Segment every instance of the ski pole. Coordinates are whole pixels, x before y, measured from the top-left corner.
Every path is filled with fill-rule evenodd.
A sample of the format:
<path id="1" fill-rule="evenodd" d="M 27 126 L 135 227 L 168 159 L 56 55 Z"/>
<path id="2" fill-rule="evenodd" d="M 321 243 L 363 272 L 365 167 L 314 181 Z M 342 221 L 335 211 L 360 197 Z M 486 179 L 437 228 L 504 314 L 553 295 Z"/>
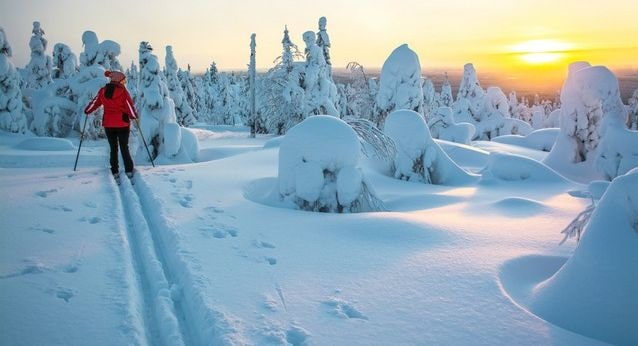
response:
<path id="1" fill-rule="evenodd" d="M 84 124 L 82 129 L 81 136 L 79 144 L 78 150 L 75 161 L 74 168 L 73 170 L 76 171 L 78 161 L 81 147 L 82 146 L 83 138 L 85 131 L 85 130 L 87 123 L 88 117 L 88 113 L 85 118 Z"/>
<path id="2" fill-rule="evenodd" d="M 136 124 L 144 145 L 148 154 L 148 155 L 153 167 L 155 167 L 154 164 L 154 163 L 149 150 L 142 132 L 138 118 L 135 118 Z"/>

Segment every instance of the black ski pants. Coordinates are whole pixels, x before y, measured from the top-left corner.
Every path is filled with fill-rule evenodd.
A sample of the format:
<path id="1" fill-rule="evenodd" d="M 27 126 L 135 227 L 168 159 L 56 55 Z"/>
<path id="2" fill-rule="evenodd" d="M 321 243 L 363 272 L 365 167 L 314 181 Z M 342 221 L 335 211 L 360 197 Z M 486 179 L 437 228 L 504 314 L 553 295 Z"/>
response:
<path id="1" fill-rule="evenodd" d="M 111 172 L 116 175 L 119 171 L 118 152 L 118 143 L 122 153 L 122 157 L 124 162 L 125 172 L 132 172 L 134 167 L 133 161 L 130 154 L 128 146 L 129 137 L 130 131 L 130 127 L 122 127 L 120 128 L 104 128 L 110 147 L 110 158 Z"/>

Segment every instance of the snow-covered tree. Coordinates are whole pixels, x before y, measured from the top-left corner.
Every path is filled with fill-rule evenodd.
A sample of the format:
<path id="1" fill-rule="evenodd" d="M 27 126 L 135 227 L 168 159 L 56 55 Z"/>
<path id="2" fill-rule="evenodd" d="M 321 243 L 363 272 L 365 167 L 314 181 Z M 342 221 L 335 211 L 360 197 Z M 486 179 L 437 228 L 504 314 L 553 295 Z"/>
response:
<path id="1" fill-rule="evenodd" d="M 178 66 L 173 53 L 172 46 L 166 46 L 165 67 L 165 71 L 170 97 L 174 101 L 176 114 L 178 123 L 183 126 L 189 126 L 194 124 L 196 120 L 192 109 L 187 101 L 181 82 L 178 76 Z"/>
<path id="2" fill-rule="evenodd" d="M 85 31 L 82 36 L 82 40 L 84 48 L 84 52 L 80 54 L 80 62 L 82 66 L 90 66 L 98 64 L 109 70 L 124 71 L 117 57 L 120 55 L 121 51 L 120 45 L 116 42 L 109 40 L 99 41 L 96 33 L 92 31 Z"/>
<path id="3" fill-rule="evenodd" d="M 394 161 L 394 167 L 393 174 L 395 178 L 430 184 L 459 184 L 471 182 L 474 178 L 453 162 L 450 158 L 432 138 L 427 125 L 420 114 L 411 110 L 404 109 L 395 111 L 389 114 L 385 122 L 384 133 L 396 143 L 397 152 Z"/>
<path id="4" fill-rule="evenodd" d="M 350 115 L 359 118 L 367 119 L 376 123 L 376 119 L 373 119 L 375 115 L 375 91 L 372 89 L 373 81 L 369 79 L 363 66 L 356 62 L 349 62 L 346 68 L 350 71 L 350 83 L 347 84 L 345 92 L 346 95 L 347 105 L 346 115 Z"/>
<path id="5" fill-rule="evenodd" d="M 439 100 L 439 106 L 451 107 L 454 101 L 452 93 L 452 89 L 448 78 L 447 72 L 446 71 L 444 81 L 442 85 Z"/>
<path id="6" fill-rule="evenodd" d="M 53 78 L 57 78 L 66 79 L 72 77 L 78 73 L 79 67 L 77 57 L 71 50 L 70 47 L 62 43 L 58 43 L 54 45 L 53 52 Z"/>
<path id="7" fill-rule="evenodd" d="M 285 27 L 284 34 L 282 41 L 282 54 L 280 58 L 276 59 L 276 65 L 260 80 L 259 95 L 259 111 L 261 118 L 259 122 L 265 132 L 277 134 L 284 134 L 291 128 L 303 120 L 304 116 L 304 90 L 301 85 L 302 77 L 304 70 L 304 64 L 294 60 L 303 56 L 298 51 L 297 46 L 291 41 L 287 27 Z"/>
<path id="8" fill-rule="evenodd" d="M 20 87 L 20 77 L 11 60 L 12 54 L 12 50 L 3 28 L 0 26 L 0 129 L 10 132 L 17 133 L 25 133 L 27 130 L 27 119 L 23 109 L 22 94 Z"/>
<path id="9" fill-rule="evenodd" d="M 628 101 L 629 106 L 629 110 L 628 127 L 633 130 L 638 130 L 638 89 L 636 89 L 631 96 Z"/>
<path id="10" fill-rule="evenodd" d="M 304 117 L 320 114 L 326 114 L 338 117 L 339 113 L 335 107 L 337 94 L 336 87 L 332 79 L 329 65 L 326 63 L 322 49 L 316 44 L 315 33 L 311 31 L 308 31 L 303 34 L 303 39 L 306 45 L 305 51 L 306 61 L 303 84 L 304 92 Z"/>
<path id="11" fill-rule="evenodd" d="M 358 136 L 352 128 L 340 119 L 330 116 L 319 115 L 308 118 L 288 131 L 281 144 L 279 152 L 278 188 L 280 198 L 295 207 L 303 210 L 334 213 L 343 213 L 375 211 L 383 208 L 359 166 L 361 149 Z"/>
<path id="12" fill-rule="evenodd" d="M 603 66 L 592 66 L 584 61 L 570 64 L 567 78 L 564 83 L 561 93 L 560 135 L 545 162 L 552 166 L 560 165 L 565 161 L 573 163 L 592 162 L 597 155 L 596 151 L 608 127 L 621 128 L 626 128 L 627 110 L 620 97 L 617 79 L 611 71 Z M 617 158 L 613 157 L 607 157 L 609 164 L 614 164 Z"/>
<path id="13" fill-rule="evenodd" d="M 131 66 L 126 70 L 126 86 L 129 93 L 134 102 L 137 104 L 137 99 L 139 79 L 139 72 L 137 66 L 134 62 L 131 62 Z"/>
<path id="14" fill-rule="evenodd" d="M 31 57 L 29 62 L 25 69 L 25 73 L 26 87 L 35 90 L 42 88 L 52 82 L 52 62 L 50 57 L 45 54 L 47 46 L 47 41 L 43 36 L 45 32 L 41 27 L 39 22 L 35 21 L 33 24 L 32 36 L 29 42 L 30 50 L 31 48 Z"/>
<path id="15" fill-rule="evenodd" d="M 437 97 L 432 79 L 423 77 L 422 80 L 422 86 L 424 99 L 423 100 L 423 111 L 426 116 L 430 113 L 434 111 L 438 106 Z"/>
<path id="16" fill-rule="evenodd" d="M 456 123 L 453 116 L 453 111 L 450 107 L 442 106 L 431 112 L 428 118 L 427 124 L 433 138 L 435 138 L 458 143 L 466 144 L 470 144 L 476 130 L 472 124 L 466 123 Z"/>
<path id="17" fill-rule="evenodd" d="M 320 17 L 318 22 L 319 30 L 317 33 L 317 37 L 316 42 L 318 46 L 322 49 L 325 61 L 328 66 L 328 72 L 332 77 L 332 67 L 330 55 L 329 51 L 331 46 L 330 40 L 326 28 L 327 21 L 326 17 Z"/>
<path id="18" fill-rule="evenodd" d="M 197 151 L 197 146 L 183 145 L 187 142 L 197 143 L 196 137 L 189 131 L 180 127 L 177 123 L 174 101 L 170 98 L 168 87 L 162 77 L 158 60 L 156 56 L 152 54 L 152 48 L 149 42 L 140 42 L 139 51 L 140 79 L 138 99 L 141 126 L 141 130 L 150 147 L 153 158 L 172 160 L 180 155 L 182 160 L 191 161 L 196 159 Z M 144 147 L 138 146 L 138 155 L 146 155 Z"/>
<path id="19" fill-rule="evenodd" d="M 186 71 L 179 69 L 178 73 L 178 77 L 180 81 L 184 94 L 186 101 L 189 105 L 193 111 L 195 119 L 198 119 L 198 104 L 196 88 L 195 83 L 195 77 L 191 73 L 191 68 L 189 63 Z"/>
<path id="20" fill-rule="evenodd" d="M 376 101 L 381 113 L 380 117 L 377 122 L 378 125 L 383 124 L 386 116 L 395 110 L 404 109 L 412 110 L 423 114 L 423 91 L 421 83 L 421 68 L 418 56 L 414 51 L 409 48 L 406 43 L 394 49 L 384 63 L 381 71 L 379 87 L 376 97 Z"/>

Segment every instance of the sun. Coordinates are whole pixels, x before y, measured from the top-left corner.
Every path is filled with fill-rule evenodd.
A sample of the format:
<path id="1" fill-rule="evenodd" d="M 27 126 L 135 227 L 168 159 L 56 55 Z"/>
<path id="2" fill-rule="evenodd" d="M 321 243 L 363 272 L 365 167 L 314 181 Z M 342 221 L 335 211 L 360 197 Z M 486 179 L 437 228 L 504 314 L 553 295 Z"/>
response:
<path id="1" fill-rule="evenodd" d="M 549 39 L 541 39 L 537 40 L 530 40 L 512 46 L 511 51 L 519 57 L 525 63 L 533 65 L 539 65 L 555 63 L 564 59 L 567 55 L 567 51 L 572 48 L 571 44 L 562 41 Z"/>

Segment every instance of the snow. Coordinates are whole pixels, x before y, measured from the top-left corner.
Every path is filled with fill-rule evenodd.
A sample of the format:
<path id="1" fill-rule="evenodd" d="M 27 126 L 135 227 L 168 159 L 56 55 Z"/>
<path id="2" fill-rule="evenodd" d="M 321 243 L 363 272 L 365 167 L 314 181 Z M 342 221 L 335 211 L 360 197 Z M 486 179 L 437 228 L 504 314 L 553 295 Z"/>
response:
<path id="1" fill-rule="evenodd" d="M 26 151 L 18 146 L 34 137 L 0 131 L 0 193 L 11 198 L 0 206 L 0 217 L 6 226 L 0 229 L 0 344 L 454 344 L 567 344 L 636 343 L 636 329 L 609 330 L 636 321 L 633 296 L 626 293 L 636 291 L 636 234 L 634 228 L 637 175 L 620 176 L 609 186 L 579 244 L 570 240 L 559 247 L 561 229 L 591 201 L 577 196 L 599 195 L 607 183 L 599 182 L 584 185 L 565 180 L 537 161 L 508 152 L 548 154 L 534 149 L 490 142 L 476 147 L 438 140 L 433 142 L 460 167 L 494 177 L 489 182 L 472 180 L 452 185 L 416 184 L 386 176 L 368 167 L 346 125 L 334 117 L 314 116 L 305 121 L 317 121 L 303 137 L 293 128 L 285 137 L 249 136 L 248 128 L 214 127 L 188 130 L 199 142 L 199 162 L 186 164 L 169 163 L 155 167 L 138 163 L 134 186 L 125 179 L 119 187 L 110 178 L 106 140 L 84 141 L 77 172 L 72 172 L 78 140 L 70 137 L 73 149 L 40 152 L 47 144 Z M 343 214 L 318 213 L 284 208 L 278 200 L 280 155 L 304 149 L 324 165 L 343 163 L 334 183 L 342 203 L 352 198 L 361 175 L 387 211 Z M 536 294 L 533 287 L 553 276 L 565 262 L 573 262 L 575 294 Z M 568 321 L 597 322 L 602 327 L 572 327 Z M 591 299 L 585 295 L 597 288 L 608 292 Z M 547 306 L 544 301 L 557 306 L 548 312 L 534 307 Z M 596 310 L 570 310 L 574 306 L 589 307 Z M 586 304 L 571 304 L 584 296 Z M 526 180 L 511 179 L 529 174 Z"/>

